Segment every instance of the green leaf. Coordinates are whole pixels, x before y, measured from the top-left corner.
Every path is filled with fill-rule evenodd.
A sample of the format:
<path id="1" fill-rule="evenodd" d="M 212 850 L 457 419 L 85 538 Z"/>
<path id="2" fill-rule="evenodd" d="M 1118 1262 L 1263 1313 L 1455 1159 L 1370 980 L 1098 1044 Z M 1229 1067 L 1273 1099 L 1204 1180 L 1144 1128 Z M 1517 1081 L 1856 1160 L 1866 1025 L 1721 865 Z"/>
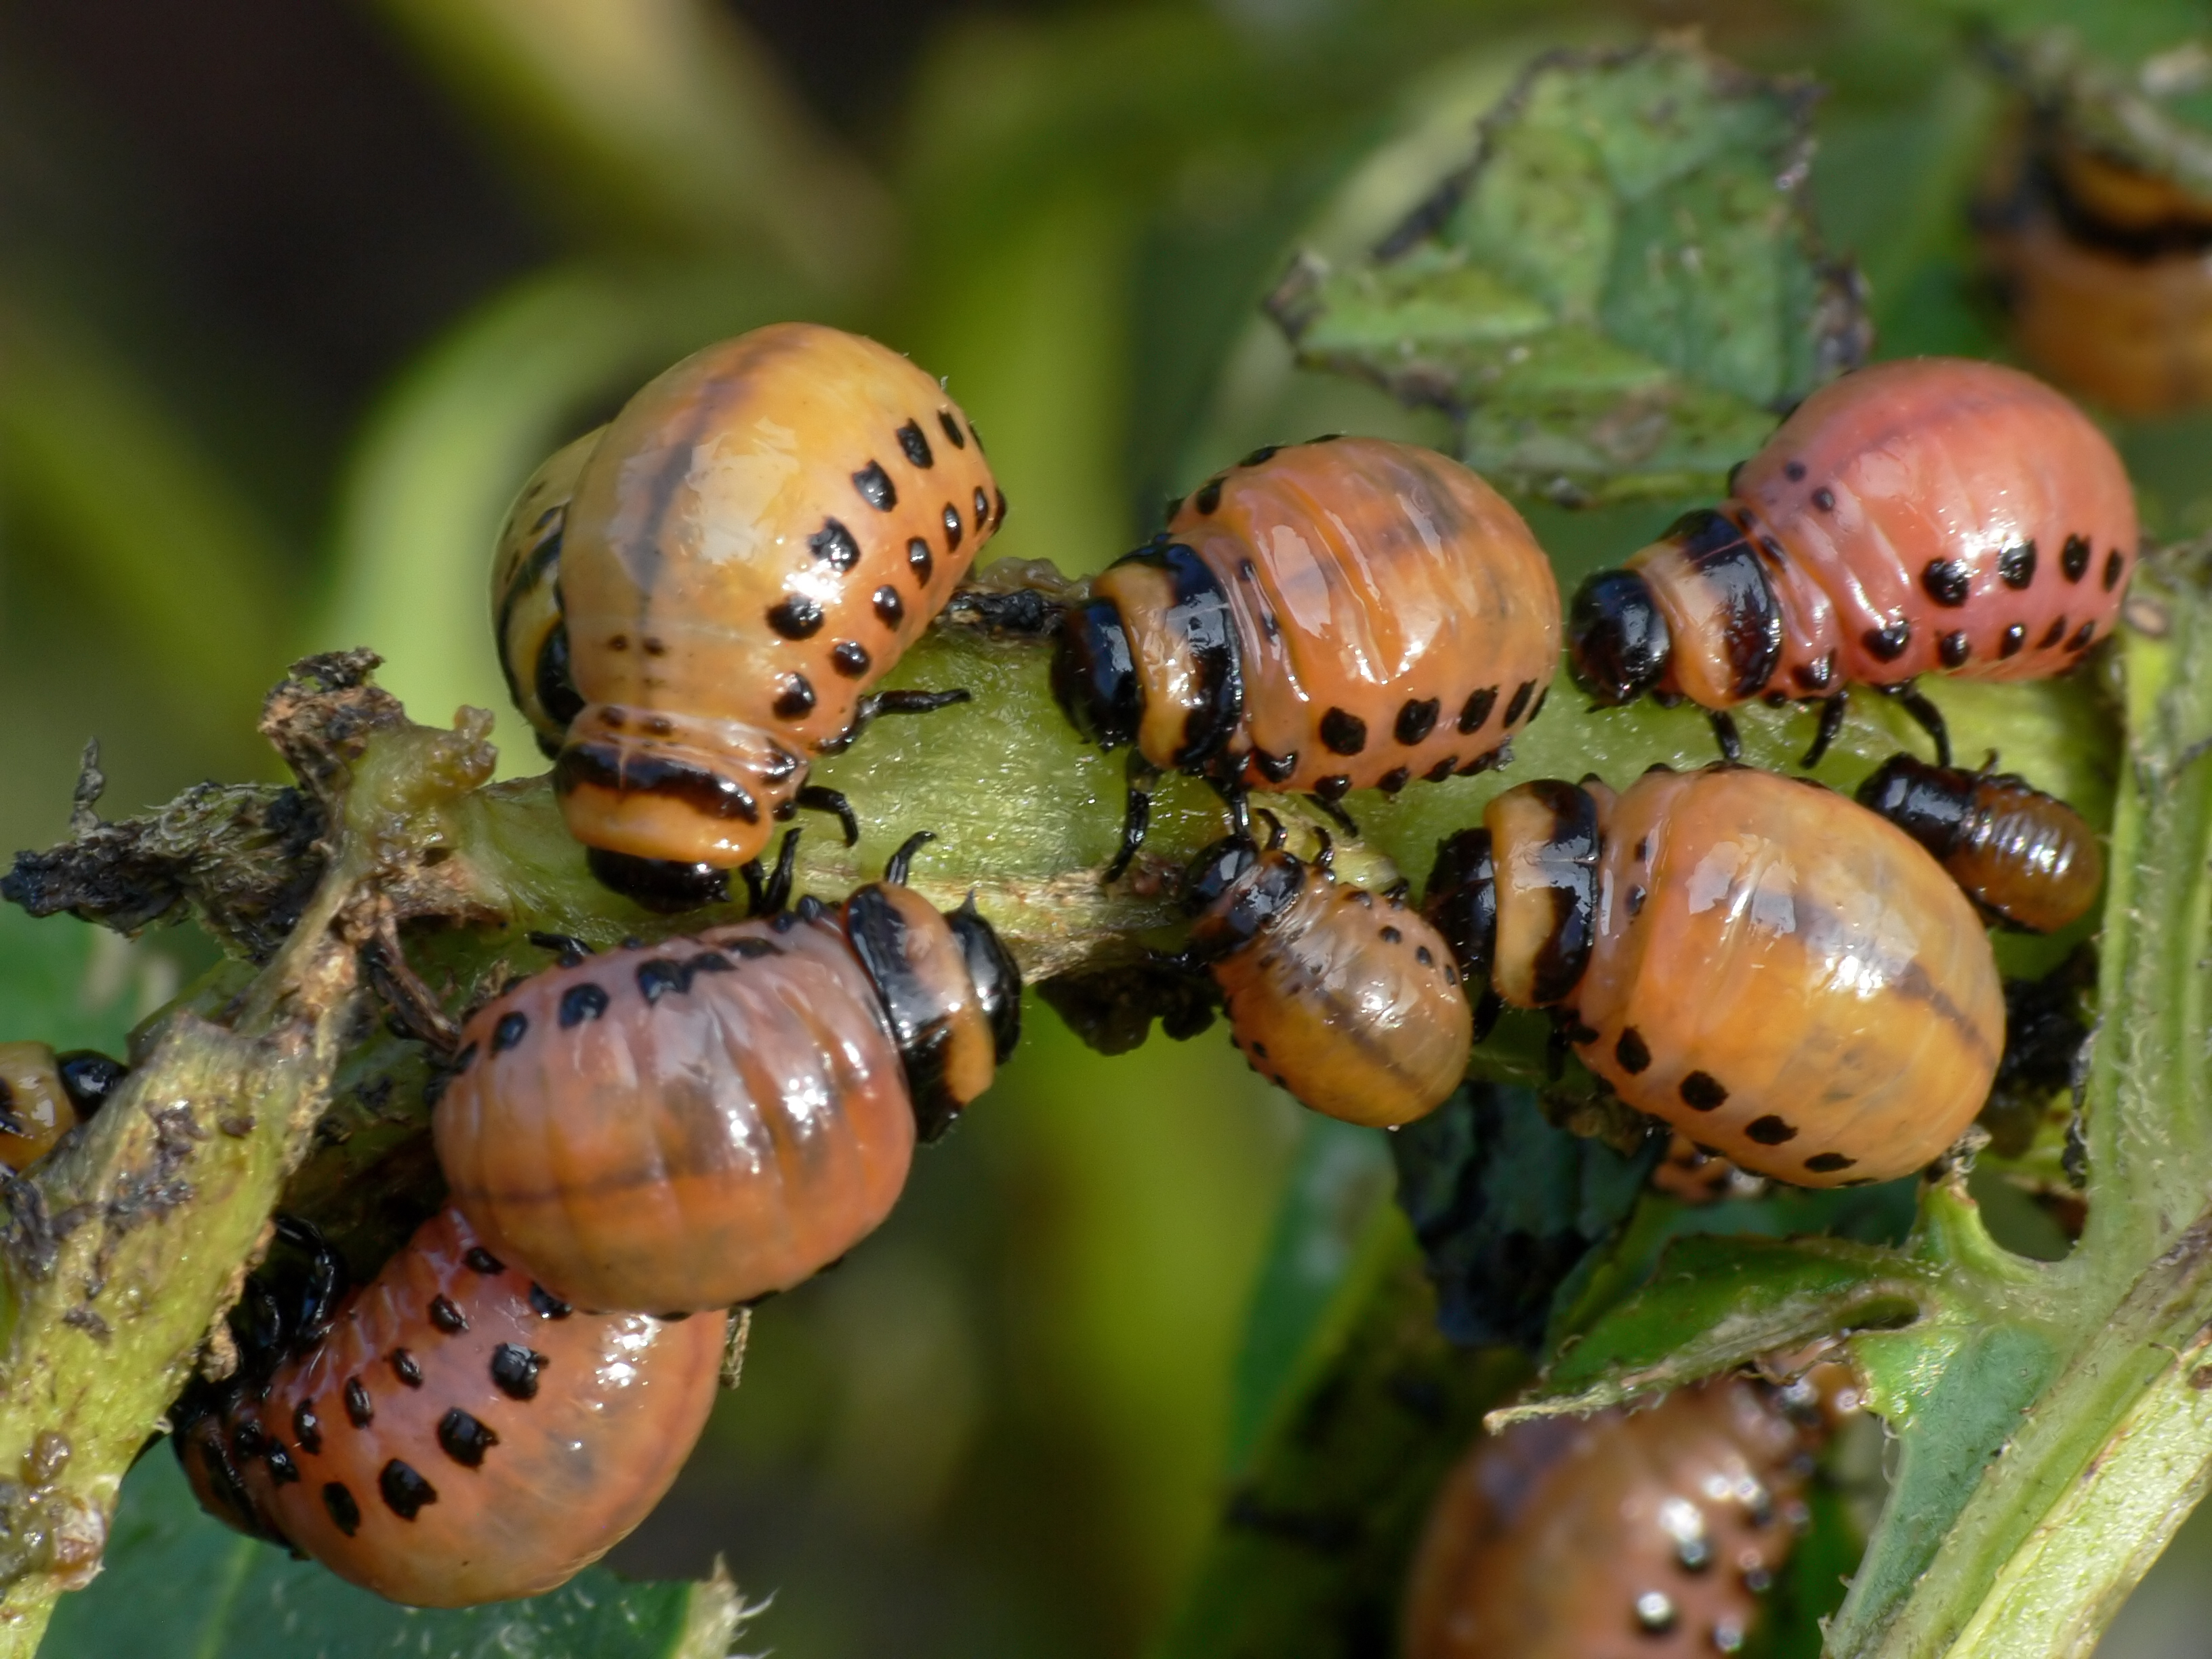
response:
<path id="1" fill-rule="evenodd" d="M 726 1578 L 701 1583 L 630 1583 L 602 1569 L 590 1569 L 562 1589 L 530 1600 L 462 1610 L 410 1610 L 349 1585 L 322 1567 L 231 1531 L 202 1512 L 167 1444 L 152 1448 L 126 1480 L 101 1577 L 57 1609 L 42 1652 L 52 1659 L 131 1654 L 150 1659 L 246 1659 L 279 1655 L 293 1659 L 365 1659 L 387 1655 L 417 1659 L 723 1659 L 740 1620 L 738 1597 Z"/>
<path id="2" fill-rule="evenodd" d="M 1800 191 L 1809 163 L 1809 86 L 1755 77 L 1683 40 L 1664 40 L 1626 52 L 1555 53 L 1539 59 L 1481 125 L 1476 155 L 1363 263 L 1339 272 L 1308 255 L 1268 301 L 1306 363 L 1375 379 L 1409 403 L 1438 404 L 1460 416 L 1462 456 L 1476 469 L 1570 504 L 1715 490 L 1731 465 L 1760 446 L 1782 410 L 1863 352 L 1866 331 L 1856 280 L 1820 257 Z"/>

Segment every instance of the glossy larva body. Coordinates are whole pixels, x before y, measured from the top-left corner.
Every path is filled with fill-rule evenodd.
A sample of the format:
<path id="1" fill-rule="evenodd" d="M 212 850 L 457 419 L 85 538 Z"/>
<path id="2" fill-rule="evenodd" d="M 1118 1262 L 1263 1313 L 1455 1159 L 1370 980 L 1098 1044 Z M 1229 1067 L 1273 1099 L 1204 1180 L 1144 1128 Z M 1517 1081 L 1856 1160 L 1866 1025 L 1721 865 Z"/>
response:
<path id="1" fill-rule="evenodd" d="M 1900 754 L 1876 770 L 1856 792 L 1857 801 L 1911 834 L 1942 863 L 1975 902 L 1999 920 L 2027 931 L 2052 932 L 2086 915 L 2103 888 L 2104 860 L 2100 838 L 2069 804 L 2034 788 L 2017 775 L 1936 767 Z"/>

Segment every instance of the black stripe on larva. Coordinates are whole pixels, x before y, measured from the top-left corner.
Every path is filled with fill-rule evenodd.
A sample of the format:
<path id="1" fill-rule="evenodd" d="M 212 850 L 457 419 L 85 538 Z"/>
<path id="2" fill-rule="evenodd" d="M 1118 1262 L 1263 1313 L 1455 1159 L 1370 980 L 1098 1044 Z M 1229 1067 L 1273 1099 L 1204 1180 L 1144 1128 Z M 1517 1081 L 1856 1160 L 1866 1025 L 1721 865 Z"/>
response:
<path id="1" fill-rule="evenodd" d="M 527 1297 L 532 1309 L 540 1317 L 550 1320 L 566 1319 L 571 1316 L 573 1310 L 570 1304 L 555 1297 L 539 1284 L 533 1280 Z"/>
<path id="2" fill-rule="evenodd" d="M 361 1522 L 361 1512 L 357 1503 L 344 1483 L 331 1480 L 322 1487 L 322 1498 L 326 1510 L 333 1522 L 344 1535 L 349 1538 L 356 1535 Z"/>
<path id="3" fill-rule="evenodd" d="M 2093 549 L 2089 539 L 2078 534 L 2068 536 L 2062 550 L 2061 568 L 2069 583 L 2078 583 L 2087 571 L 2092 558 Z"/>
<path id="4" fill-rule="evenodd" d="M 849 530 L 837 518 L 827 517 L 822 529 L 808 538 L 808 545 L 815 557 L 827 562 L 833 568 L 842 572 L 851 569 L 862 556 L 860 546 Z"/>
<path id="5" fill-rule="evenodd" d="M 1596 803 L 1586 791 L 1561 781 L 1547 780 L 1529 784 L 1528 791 L 1551 816 L 1543 835 L 1542 867 L 1553 908 L 1552 918 L 1532 961 L 1530 1000 L 1537 1006 L 1556 1004 L 1571 994 L 1586 969 L 1595 945 L 1598 861 L 1601 848 Z"/>
<path id="6" fill-rule="evenodd" d="M 1862 643 L 1869 654 L 1882 662 L 1894 661 L 1905 653 L 1910 645 L 1911 630 L 1910 621 L 1900 620 L 1882 628 L 1866 629 L 1862 637 Z"/>
<path id="7" fill-rule="evenodd" d="M 896 629 L 904 618 L 904 603 L 902 596 L 895 587 L 887 584 L 878 587 L 872 597 L 872 608 L 879 621 L 887 628 Z"/>
<path id="8" fill-rule="evenodd" d="M 1398 713 L 1394 727 L 1394 736 L 1401 745 L 1413 746 L 1424 742 L 1433 731 L 1437 722 L 1441 707 L 1439 699 L 1431 698 L 1424 700 L 1407 700 Z"/>
<path id="9" fill-rule="evenodd" d="M 896 436 L 901 447 L 909 462 L 918 468 L 927 469 L 933 465 L 933 453 L 923 431 L 916 422 L 911 420 L 897 429 Z"/>
<path id="10" fill-rule="evenodd" d="M 466 1316 L 451 1299 L 441 1294 L 433 1297 L 428 1310 L 432 1322 L 441 1331 L 449 1334 L 459 1334 L 469 1329 L 469 1322 Z"/>
<path id="11" fill-rule="evenodd" d="M 310 1455 L 319 1454 L 323 1447 L 320 1423 L 310 1401 L 301 1401 L 295 1405 L 293 1415 L 293 1423 L 295 1437 L 304 1452 Z"/>
<path id="12" fill-rule="evenodd" d="M 1487 686 L 1472 691 L 1463 704 L 1456 722 L 1458 732 L 1471 735 L 1486 724 L 1497 700 L 1498 687 Z"/>
<path id="13" fill-rule="evenodd" d="M 1682 516 L 1665 533 L 1698 575 L 1712 586 L 1722 624 L 1722 643 L 1734 676 L 1733 687 L 1737 696 L 1749 698 L 1763 688 L 1778 666 L 1784 644 L 1780 604 L 1765 568 L 1736 523 L 1722 513 L 1700 509 Z"/>
<path id="14" fill-rule="evenodd" d="M 504 1264 L 489 1251 L 481 1246 L 473 1246 L 466 1252 L 464 1258 L 465 1263 L 476 1273 L 489 1275 L 497 1274 L 504 1271 Z M 600 1012 L 604 1011 L 605 1000 L 602 994 Z M 563 1018 L 562 1024 L 574 1023 Z M 579 988 L 599 988 L 594 987 Z"/>
<path id="15" fill-rule="evenodd" d="M 1503 724 L 1509 726 L 1517 723 L 1528 708 L 1534 690 L 1534 681 L 1522 682 L 1507 705 L 1503 719 Z"/>
<path id="16" fill-rule="evenodd" d="M 896 488 L 890 477 L 879 463 L 872 459 L 867 466 L 851 475 L 854 486 L 866 503 L 878 511 L 888 512 L 896 508 L 897 499 Z"/>
<path id="17" fill-rule="evenodd" d="M 916 537 L 909 539 L 907 547 L 907 556 L 909 566 L 919 581 L 926 585 L 931 579 L 933 568 L 933 555 L 927 541 L 921 538 Z"/>
<path id="18" fill-rule="evenodd" d="M 562 995 L 558 1005 L 557 1021 L 561 1028 L 568 1029 L 603 1016 L 610 1006 L 610 999 L 604 988 L 594 983 L 583 983 L 570 987 Z M 489 1267 L 480 1267 L 478 1271 L 496 1272 L 501 1269 L 495 1265 Z M 481 1252 L 471 1252 L 471 1265 L 476 1265 L 475 1256 Z"/>
<path id="19" fill-rule="evenodd" d="M 356 1428 L 366 1428 L 372 1424 L 374 1415 L 374 1401 L 358 1376 L 348 1379 L 343 1392 L 345 1411 L 349 1420 Z"/>
<path id="20" fill-rule="evenodd" d="M 1623 1070 L 1632 1074 L 1640 1073 L 1649 1067 L 1652 1058 L 1647 1044 L 1634 1027 L 1625 1027 L 1615 1045 L 1614 1058 Z"/>
<path id="21" fill-rule="evenodd" d="M 948 502 L 945 505 L 942 514 L 942 522 L 945 532 L 948 552 L 956 551 L 961 544 L 963 534 L 963 528 L 957 507 L 955 504 Z"/>
<path id="22" fill-rule="evenodd" d="M 941 428 L 948 438 L 957 448 L 965 448 L 967 441 L 959 426 L 948 410 L 939 410 L 938 416 Z"/>
<path id="23" fill-rule="evenodd" d="M 634 754 L 624 757 L 610 744 L 574 742 L 563 749 L 554 769 L 556 793 L 565 795 L 586 784 L 616 793 L 647 794 L 679 801 L 706 817 L 756 823 L 760 820 L 758 805 L 752 794 L 735 780 L 726 778 L 701 767 L 659 755 Z"/>
<path id="24" fill-rule="evenodd" d="M 789 720 L 801 719 L 814 709 L 817 699 L 813 688 L 804 675 L 794 673 L 788 677 L 772 705 L 772 712 L 780 718 Z"/>
<path id="25" fill-rule="evenodd" d="M 1925 592 L 1940 607 L 1954 608 L 1963 606 L 1969 598 L 1971 586 L 1970 572 L 1962 560 L 1937 558 L 1928 562 L 1922 573 L 1921 582 Z"/>
<path id="26" fill-rule="evenodd" d="M 450 1408 L 440 1421 L 435 1433 L 440 1445 L 452 1460 L 469 1468 L 480 1468 L 489 1449 L 500 1443 L 500 1436 L 480 1420 L 459 1407 Z"/>
<path id="27" fill-rule="evenodd" d="M 388 1356 L 388 1362 L 399 1382 L 411 1389 L 422 1387 L 423 1378 L 420 1365 L 406 1347 L 394 1347 Z"/>
<path id="28" fill-rule="evenodd" d="M 1805 1160 L 1802 1167 L 1809 1172 L 1831 1173 L 1853 1167 L 1857 1160 L 1841 1153 L 1831 1152 L 1815 1155 Z"/>
<path id="29" fill-rule="evenodd" d="M 500 1018 L 494 1028 L 491 1042 L 491 1051 L 495 1054 L 510 1051 L 519 1045 L 526 1035 L 529 1026 L 528 1017 L 520 1011 L 511 1011 Z"/>
<path id="30" fill-rule="evenodd" d="M 2064 638 L 2069 624 L 2067 617 L 2062 614 L 2051 624 L 2039 642 L 2039 648 L 2046 649 L 2054 647 Z"/>
<path id="31" fill-rule="evenodd" d="M 991 518 L 991 501 L 985 491 L 979 486 L 973 492 L 973 514 L 974 522 L 979 532 L 989 524 Z"/>
<path id="32" fill-rule="evenodd" d="M 534 1399 L 538 1392 L 539 1374 L 547 1364 L 546 1357 L 524 1346 L 503 1342 L 494 1350 L 489 1364 L 489 1373 L 494 1384 L 507 1396 L 521 1401 Z"/>
<path id="33" fill-rule="evenodd" d="M 1778 1115 L 1770 1114 L 1754 1120 L 1745 1127 L 1744 1133 L 1748 1139 L 1762 1146 L 1779 1146 L 1796 1138 L 1799 1130 Z"/>
<path id="34" fill-rule="evenodd" d="M 2118 550 L 2113 550 L 2108 555 L 2104 566 L 2101 580 L 2102 587 L 2108 592 L 2115 590 L 2124 571 L 2125 564 L 2124 554 Z"/>
<path id="35" fill-rule="evenodd" d="M 387 1507 L 403 1520 L 414 1520 L 422 1508 L 438 1500 L 436 1488 L 405 1462 L 395 1458 L 387 1462 L 379 1477 L 379 1492 Z"/>
<path id="36" fill-rule="evenodd" d="M 1958 630 L 1942 635 L 1938 646 L 1939 660 L 1944 667 L 1955 669 L 1965 665 L 1971 659 L 1972 648 L 1970 635 L 1966 630 Z"/>
<path id="37" fill-rule="evenodd" d="M 2024 624 L 2017 623 L 2008 627 L 2001 636 L 1997 654 L 2002 659 L 2008 659 L 2019 653 L 2026 643 L 2026 629 Z"/>
<path id="38" fill-rule="evenodd" d="M 2034 540 L 2029 539 L 2003 550 L 1999 556 L 1997 566 L 1999 576 L 2005 585 L 2015 590 L 2022 590 L 2033 584 L 2037 563 L 2037 548 Z"/>
<path id="39" fill-rule="evenodd" d="M 824 621 L 823 610 L 816 600 L 804 594 L 791 594 L 767 611 L 766 618 L 772 629 L 783 638 L 793 641 L 805 640 L 819 631 Z"/>
<path id="40" fill-rule="evenodd" d="M 865 647 L 857 641 L 846 641 L 836 642 L 830 654 L 833 669 L 843 678 L 856 679 L 866 674 L 872 665 L 872 658 Z"/>
<path id="41" fill-rule="evenodd" d="M 1678 1092 L 1684 1103 L 1700 1112 L 1715 1110 L 1728 1099 L 1728 1091 L 1718 1080 L 1702 1070 L 1695 1070 L 1686 1075 L 1679 1085 Z"/>
<path id="42" fill-rule="evenodd" d="M 1343 756 L 1356 756 L 1364 750 L 1367 738 L 1367 728 L 1364 721 L 1340 708 L 1331 707 L 1322 717 L 1319 731 L 1323 744 L 1331 752 Z"/>

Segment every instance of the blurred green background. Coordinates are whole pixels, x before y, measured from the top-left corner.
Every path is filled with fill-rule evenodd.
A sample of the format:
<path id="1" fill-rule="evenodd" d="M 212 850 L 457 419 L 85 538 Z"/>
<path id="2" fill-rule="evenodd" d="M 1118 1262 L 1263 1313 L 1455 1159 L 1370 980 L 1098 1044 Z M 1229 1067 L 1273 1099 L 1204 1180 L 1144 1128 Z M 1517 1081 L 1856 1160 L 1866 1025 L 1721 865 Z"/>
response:
<path id="1" fill-rule="evenodd" d="M 512 770 L 539 764 L 501 693 L 482 599 L 490 538 L 508 497 L 538 459 L 684 350 L 759 323 L 800 314 L 872 331 L 944 376 L 987 434 L 1013 510 L 996 552 L 1093 570 L 1151 528 L 1160 501 L 1256 443 L 1340 428 L 1447 441 L 1447 427 L 1352 384 L 1300 374 L 1255 307 L 1300 243 L 1347 255 L 1371 242 L 1470 149 L 1471 121 L 1542 46 L 1696 25 L 1723 52 L 1826 83 L 1814 188 L 1827 237 L 1869 275 L 1884 351 L 2002 349 L 1972 276 L 1962 210 L 2001 104 L 1962 9 L 1920 4 L 1427 3 L 1423 0 L 1194 0 L 1176 4 L 855 0 L 8 0 L 0 4 L 0 829 L 10 848 L 58 838 L 82 744 L 100 738 L 113 817 L 200 780 L 271 772 L 252 726 L 260 693 L 304 650 L 369 643 L 419 719 L 491 705 Z M 1130 1654 L 1159 1627 L 1226 1488 L 1230 1391 L 1251 1282 L 1307 1121 L 1244 1070 L 1220 1033 L 1102 1061 L 1035 1008 L 1023 1052 L 956 1136 L 923 1158 L 900 1213 L 845 1266 L 758 1312 L 745 1375 L 669 1503 L 614 1559 L 634 1572 L 696 1575 L 720 1555 L 765 1612 L 750 1643 L 789 1656 Z M 0 915 L 0 1036 L 112 1042 L 199 959 L 181 933 L 131 945 Z M 2202 421 L 2121 433 L 2160 530 L 2212 525 Z M 1629 551 L 1675 510 L 1662 504 L 1583 515 L 1529 510 L 1566 574 Z M 2207 1610 L 2171 1562 L 2108 1654 L 2195 1653 Z M 2151 1 L 2103 19 L 2114 52 L 2167 44 L 2204 9 Z M 2203 1528 L 2175 1555 L 2212 1560 Z"/>

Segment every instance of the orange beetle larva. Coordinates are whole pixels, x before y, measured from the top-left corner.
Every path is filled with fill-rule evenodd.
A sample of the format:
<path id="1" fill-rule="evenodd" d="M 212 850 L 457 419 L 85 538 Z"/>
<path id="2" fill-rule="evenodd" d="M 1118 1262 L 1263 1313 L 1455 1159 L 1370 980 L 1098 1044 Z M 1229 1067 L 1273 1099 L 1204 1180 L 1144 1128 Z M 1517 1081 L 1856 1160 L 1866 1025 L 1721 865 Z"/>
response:
<path id="1" fill-rule="evenodd" d="M 1386 1127 L 1414 1121 L 1440 1106 L 1463 1078 L 1473 1037 L 1472 1018 L 1448 944 L 1395 892 L 1382 896 L 1334 879 L 1327 851 L 1310 864 L 1283 851 L 1280 826 L 1264 850 L 1243 836 L 1224 840 L 1200 855 L 1187 890 L 1200 914 L 1188 957 L 1206 964 L 1224 995 L 1234 1040 L 1257 1071 L 1313 1109 L 1351 1122 Z"/>
<path id="2" fill-rule="evenodd" d="M 560 530 L 558 592 L 579 708 L 568 726 L 554 773 L 567 823 L 609 884 L 672 908 L 720 896 L 726 871 L 754 860 L 780 818 L 801 804 L 838 811 L 856 835 L 841 797 L 805 787 L 809 757 L 842 747 L 875 713 L 938 708 L 965 693 L 867 693 L 938 613 L 1006 510 L 972 425 L 933 380 L 903 357 L 870 340 L 820 325 L 783 323 L 702 350 L 663 374 L 631 398 L 582 460 Z"/>
<path id="3" fill-rule="evenodd" d="M 1516 1006 L 1553 1009 L 1586 1064 L 1634 1108 L 1659 1117 L 1747 1170 L 1804 1186 L 1854 1185 L 1907 1175 L 1945 1153 L 1984 1104 L 2004 1045 L 2005 1007 L 1991 947 L 1978 917 L 1952 878 L 1903 830 L 1817 784 L 1726 766 L 1684 775 L 1655 769 L 1623 793 L 1547 780 L 1519 787 L 1491 801 L 1483 824 L 1443 843 L 1425 902 L 1468 978 Z"/>
<path id="4" fill-rule="evenodd" d="M 574 683 L 568 635 L 557 585 L 567 514 L 577 477 L 604 431 L 602 427 L 573 441 L 544 461 L 523 487 L 508 514 L 496 549 L 492 580 L 492 611 L 500 657 L 512 700 L 533 728 L 538 745 L 550 759 L 556 757 L 570 722 L 583 706 Z"/>
<path id="5" fill-rule="evenodd" d="M 265 1268 L 251 1285 L 237 1326 L 244 1370 L 227 1384 L 197 1384 L 178 1406 L 176 1449 L 204 1508 L 234 1527 L 309 1555 L 352 1583 L 410 1606 L 459 1607 L 540 1594 L 563 1583 L 628 1535 L 668 1490 L 704 1425 L 721 1374 L 727 1319 L 720 1311 L 682 1320 L 575 1313 L 485 1247 L 451 1208 L 426 1222 L 368 1287 L 347 1296 L 343 1265 L 300 1223 L 280 1224 L 280 1235 L 312 1253 L 304 1281 L 280 1297 Z"/>
<path id="6" fill-rule="evenodd" d="M 1924 357 L 1858 369 L 1812 394 L 1732 478 L 1728 502 L 1686 515 L 1622 568 L 1595 574 L 1577 591 L 1568 629 L 1576 678 L 1602 702 L 1623 703 L 1645 692 L 1686 698 L 1714 714 L 1726 757 L 1737 757 L 1727 709 L 1753 698 L 1821 701 L 1820 732 L 1805 763 L 1814 764 L 1840 726 L 1847 685 L 1872 685 L 1899 693 L 1950 759 L 1939 712 L 1908 687 L 1923 672 L 2006 680 L 2045 677 L 2068 670 L 2115 621 L 2140 539 L 2132 490 L 2114 447 L 2071 402 L 2032 377 L 1995 363 Z"/>
<path id="7" fill-rule="evenodd" d="M 861 887 L 837 910 L 803 899 L 795 911 L 572 962 L 525 981 L 475 1013 L 434 1117 L 434 1142 L 453 1199 L 495 1253 L 515 1260 L 580 1307 L 663 1311 L 723 1308 L 794 1285 L 840 1257 L 884 1220 L 903 1188 L 916 1138 L 931 1139 L 988 1085 L 1018 1036 L 1020 976 L 1012 961 L 973 907 L 942 915 L 902 885 L 911 840 L 887 866 L 885 881 Z"/>
<path id="8" fill-rule="evenodd" d="M 1904 830 L 1937 859 L 1974 900 L 2002 921 L 2029 931 L 2050 932 L 2070 924 L 2087 913 L 2102 888 L 2103 854 L 2096 833 L 2068 803 L 2033 788 L 2017 775 L 1935 767 L 1899 754 L 1869 776 L 1856 795 L 1859 803 Z"/>
<path id="9" fill-rule="evenodd" d="M 0 1043 L 0 1164 L 19 1172 L 46 1155 L 68 1131 L 92 1116 L 125 1076 L 128 1069 L 110 1058 L 86 1049 L 58 1054 L 45 1043 L 24 1042 Z"/>
<path id="10" fill-rule="evenodd" d="M 1123 872 L 1145 838 L 1151 778 L 1162 769 L 1206 776 L 1226 790 L 1309 791 L 1332 805 L 1352 788 L 1399 789 L 1417 775 L 1435 781 L 1497 764 L 1514 732 L 1533 718 L 1557 668 L 1559 599 L 1548 562 L 1516 512 L 1476 475 L 1448 458 L 1410 445 L 1353 437 L 1262 449 L 1193 492 L 1154 543 L 1121 559 L 1092 583 L 1093 603 L 1068 611 L 1054 668 L 1054 693 L 1080 731 L 1105 747 L 1133 744 L 1127 820 L 1108 880 Z"/>

